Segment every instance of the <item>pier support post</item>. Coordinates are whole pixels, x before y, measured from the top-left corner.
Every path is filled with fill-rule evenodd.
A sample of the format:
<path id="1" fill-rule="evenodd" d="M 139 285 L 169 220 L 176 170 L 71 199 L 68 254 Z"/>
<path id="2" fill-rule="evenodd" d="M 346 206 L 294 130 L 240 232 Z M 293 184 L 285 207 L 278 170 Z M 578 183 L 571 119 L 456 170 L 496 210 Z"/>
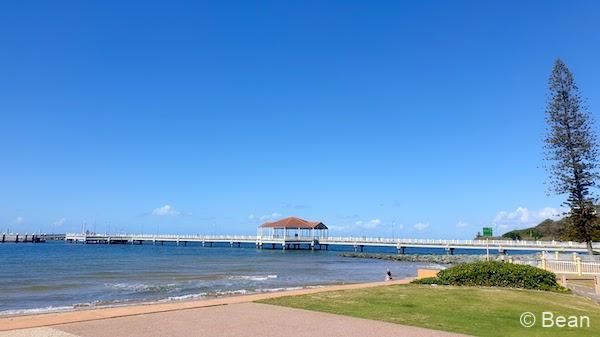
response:
<path id="1" fill-rule="evenodd" d="M 398 248 L 398 254 L 404 255 L 405 253 L 405 247 L 402 247 L 402 246 Z"/>
<path id="2" fill-rule="evenodd" d="M 19 241 L 19 235 L 17 232 L 15 242 L 16 243 L 20 242 Z"/>
<path id="3" fill-rule="evenodd" d="M 446 250 L 447 254 L 450 255 L 454 255 L 454 248 L 452 247 L 447 247 Z"/>
<path id="4" fill-rule="evenodd" d="M 5 233 L 3 233 L 2 238 L 2 243 L 6 242 L 5 241 Z"/>

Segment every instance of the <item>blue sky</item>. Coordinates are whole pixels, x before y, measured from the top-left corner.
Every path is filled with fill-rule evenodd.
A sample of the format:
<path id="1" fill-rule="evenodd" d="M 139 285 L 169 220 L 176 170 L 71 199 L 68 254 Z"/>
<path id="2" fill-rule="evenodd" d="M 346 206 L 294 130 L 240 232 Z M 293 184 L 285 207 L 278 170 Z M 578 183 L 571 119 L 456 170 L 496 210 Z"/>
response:
<path id="1" fill-rule="evenodd" d="M 258 223 L 290 214 L 327 223 L 335 234 L 431 238 L 470 238 L 485 225 L 496 224 L 498 231 L 534 224 L 560 209 L 561 196 L 547 196 L 542 152 L 547 79 L 557 56 L 569 65 L 596 119 L 600 110 L 600 5 L 594 2 L 534 1 L 388 1 L 220 1 L 210 2 L 184 1 L 20 1 L 0 4 L 0 154 L 0 228 L 16 231 L 74 231 L 83 227 L 104 231 L 179 233 L 254 233 Z"/>

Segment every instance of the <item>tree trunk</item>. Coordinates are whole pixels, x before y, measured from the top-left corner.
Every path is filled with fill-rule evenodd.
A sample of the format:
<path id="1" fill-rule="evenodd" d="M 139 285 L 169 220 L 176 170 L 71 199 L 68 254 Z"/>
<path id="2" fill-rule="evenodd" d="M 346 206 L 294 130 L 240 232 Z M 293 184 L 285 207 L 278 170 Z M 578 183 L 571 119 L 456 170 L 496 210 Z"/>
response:
<path id="1" fill-rule="evenodd" d="M 594 255 L 594 253 L 592 245 L 592 241 L 590 240 L 586 242 L 587 250 L 589 255 Z"/>

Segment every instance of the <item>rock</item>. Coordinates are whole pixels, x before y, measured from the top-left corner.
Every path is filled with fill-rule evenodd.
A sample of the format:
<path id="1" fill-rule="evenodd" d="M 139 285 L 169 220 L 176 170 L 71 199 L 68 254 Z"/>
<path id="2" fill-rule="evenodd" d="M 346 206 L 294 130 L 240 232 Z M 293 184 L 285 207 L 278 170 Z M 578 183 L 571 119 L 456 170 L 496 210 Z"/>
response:
<path id="1" fill-rule="evenodd" d="M 439 255 L 429 254 L 425 255 L 415 254 L 387 254 L 365 253 L 344 252 L 339 254 L 337 256 L 356 258 L 366 258 L 387 260 L 409 262 L 431 263 L 444 264 L 460 264 L 484 261 L 486 260 L 486 255 Z M 502 261 L 507 258 L 502 255 L 490 255 L 491 260 Z M 529 256 L 525 255 L 526 258 L 534 258 L 533 254 Z M 511 257 L 515 258 L 520 256 L 511 255 Z"/>

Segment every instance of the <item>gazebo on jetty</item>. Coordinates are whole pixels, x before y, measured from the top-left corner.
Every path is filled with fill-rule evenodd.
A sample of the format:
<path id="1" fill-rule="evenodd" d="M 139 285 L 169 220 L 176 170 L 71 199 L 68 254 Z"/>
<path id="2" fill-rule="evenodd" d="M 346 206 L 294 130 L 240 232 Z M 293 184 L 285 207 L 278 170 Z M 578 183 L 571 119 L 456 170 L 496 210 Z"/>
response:
<path id="1" fill-rule="evenodd" d="M 292 248 L 293 249 L 301 249 L 304 245 L 308 248 L 314 250 L 317 245 L 319 250 L 322 248 L 318 240 L 328 237 L 328 228 L 321 221 L 309 221 L 296 217 L 289 217 L 277 221 L 264 223 L 258 227 L 258 239 L 257 243 L 260 249 L 265 244 L 271 244 L 273 249 L 277 245 L 281 245 L 282 249 Z M 327 250 L 327 245 L 324 246 Z"/>

